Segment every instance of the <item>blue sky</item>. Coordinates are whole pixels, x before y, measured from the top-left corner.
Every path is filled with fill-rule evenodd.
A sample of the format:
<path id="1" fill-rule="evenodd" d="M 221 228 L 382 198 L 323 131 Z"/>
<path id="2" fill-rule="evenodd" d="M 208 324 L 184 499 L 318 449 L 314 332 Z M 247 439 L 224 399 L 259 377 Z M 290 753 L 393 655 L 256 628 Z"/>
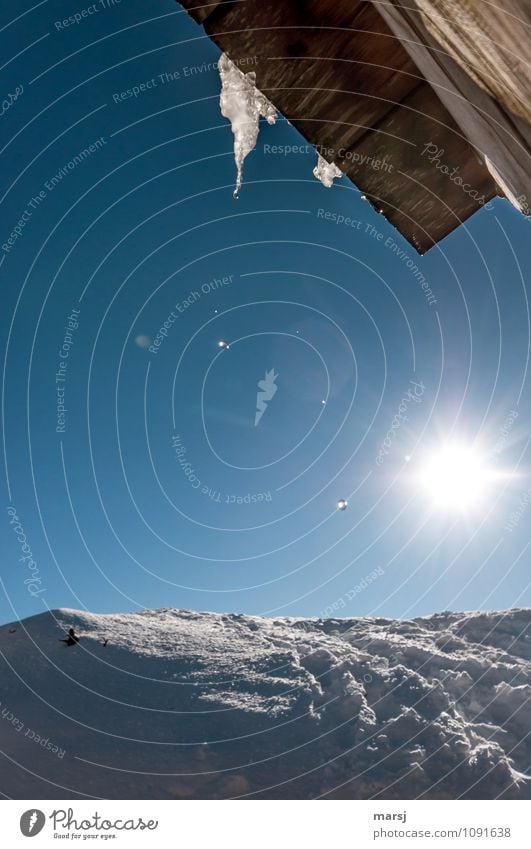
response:
<path id="1" fill-rule="evenodd" d="M 421 259 L 345 177 L 328 191 L 311 176 L 316 156 L 309 149 L 285 155 L 269 148 L 305 143 L 285 120 L 262 126 L 257 148 L 246 160 L 242 196 L 232 198 L 235 175 L 230 127 L 219 111 L 218 50 L 171 0 L 147 6 L 138 0 L 71 6 L 82 18 L 64 26 L 64 4 L 50 0 L 33 7 L 18 0 L 1 11 L 3 57 L 13 57 L 1 71 L 4 109 L 1 159 L 3 308 L 0 321 L 3 356 L 4 449 L 1 622 L 62 606 L 105 612 L 151 607 L 176 607 L 284 615 L 420 615 L 443 609 L 501 608 L 528 605 L 529 542 L 529 264 L 531 224 L 502 199 L 480 212 Z M 499 475 L 476 510 L 466 513 L 435 509 L 417 479 L 417 470 L 451 440 L 477 447 Z M 277 388 L 258 426 L 254 426 L 258 384 L 272 368 Z M 431 286 L 437 303 L 429 303 L 407 260 L 413 260 Z M 349 499 L 346 511 L 336 510 L 337 498 Z"/>

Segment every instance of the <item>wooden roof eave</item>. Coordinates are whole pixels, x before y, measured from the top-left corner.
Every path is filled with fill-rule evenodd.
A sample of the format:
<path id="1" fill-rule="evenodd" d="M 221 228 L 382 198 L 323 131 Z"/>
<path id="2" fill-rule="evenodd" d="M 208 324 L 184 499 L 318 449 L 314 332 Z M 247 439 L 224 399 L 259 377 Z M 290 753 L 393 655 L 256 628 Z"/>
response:
<path id="1" fill-rule="evenodd" d="M 281 10 L 275 0 L 250 0 L 212 3 L 198 11 L 191 0 L 182 2 L 207 33 L 234 61 L 256 56 L 255 69 L 258 87 L 315 148 L 333 150 L 330 157 L 420 253 L 429 249 L 497 193 L 497 188 L 482 159 L 398 39 L 372 4 L 348 0 L 309 0 L 314 16 L 304 17 L 296 0 L 284 0 Z M 476 197 L 469 196 L 422 156 L 422 147 L 431 137 L 444 149 L 451 164 L 458 164 L 466 184 L 476 188 Z M 385 158 L 393 162 L 388 173 L 366 165 L 367 159 L 375 163 Z M 315 24 L 322 13 L 332 26 Z M 347 156 L 338 156 L 343 147 Z"/>

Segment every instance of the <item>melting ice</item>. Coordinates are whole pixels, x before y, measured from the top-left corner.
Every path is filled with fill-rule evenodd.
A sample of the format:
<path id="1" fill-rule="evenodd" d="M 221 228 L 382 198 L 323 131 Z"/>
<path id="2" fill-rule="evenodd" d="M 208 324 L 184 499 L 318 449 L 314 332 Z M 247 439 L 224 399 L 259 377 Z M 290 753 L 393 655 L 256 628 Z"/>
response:
<path id="1" fill-rule="evenodd" d="M 334 163 L 329 163 L 318 153 L 318 160 L 313 172 L 314 176 L 326 187 L 329 188 L 333 185 L 333 180 L 342 176 L 342 172 Z"/>

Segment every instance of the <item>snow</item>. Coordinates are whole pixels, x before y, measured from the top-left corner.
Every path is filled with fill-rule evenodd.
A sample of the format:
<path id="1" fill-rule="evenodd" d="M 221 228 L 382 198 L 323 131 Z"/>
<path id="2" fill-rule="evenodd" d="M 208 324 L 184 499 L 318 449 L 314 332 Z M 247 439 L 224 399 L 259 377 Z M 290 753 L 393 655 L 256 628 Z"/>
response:
<path id="1" fill-rule="evenodd" d="M 325 187 L 330 188 L 333 184 L 334 179 L 343 176 L 342 172 L 334 163 L 329 163 L 318 153 L 318 162 L 313 170 L 313 174 Z"/>
<path id="2" fill-rule="evenodd" d="M 231 61 L 226 54 L 222 54 L 218 64 L 222 86 L 220 97 L 220 106 L 222 115 L 230 121 L 234 138 L 234 153 L 237 172 L 237 178 L 234 196 L 238 196 L 242 184 L 243 168 L 243 163 L 248 154 L 255 148 L 259 131 L 259 120 L 262 115 L 270 125 L 276 122 L 277 113 L 274 107 L 261 92 L 257 89 L 255 84 L 256 76 L 254 72 L 242 73 Z"/>
<path id="3" fill-rule="evenodd" d="M 407 621 L 366 617 L 354 619 L 279 619 L 167 609 L 108 615 L 61 609 L 0 627 L 0 708 L 0 791 L 11 798 L 292 798 L 531 798 L 529 723 L 531 718 L 530 609 L 483 613 L 443 613 Z M 71 648 L 58 640 L 73 625 L 81 641 Z"/>

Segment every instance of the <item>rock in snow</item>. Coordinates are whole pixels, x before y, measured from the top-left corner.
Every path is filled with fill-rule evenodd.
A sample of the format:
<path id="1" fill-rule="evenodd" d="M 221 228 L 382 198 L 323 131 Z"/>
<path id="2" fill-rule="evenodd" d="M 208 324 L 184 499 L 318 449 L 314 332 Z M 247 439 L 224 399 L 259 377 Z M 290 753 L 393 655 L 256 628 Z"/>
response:
<path id="1" fill-rule="evenodd" d="M 529 609 L 487 613 L 444 613 L 414 620 L 269 618 L 163 609 L 123 615 L 98 615 L 63 608 L 0 628 L 0 748 L 0 792 L 10 798 L 318 798 L 404 799 L 423 798 L 531 798 L 530 743 L 531 646 Z M 81 637 L 78 645 L 68 647 L 58 640 L 71 625 Z"/>

